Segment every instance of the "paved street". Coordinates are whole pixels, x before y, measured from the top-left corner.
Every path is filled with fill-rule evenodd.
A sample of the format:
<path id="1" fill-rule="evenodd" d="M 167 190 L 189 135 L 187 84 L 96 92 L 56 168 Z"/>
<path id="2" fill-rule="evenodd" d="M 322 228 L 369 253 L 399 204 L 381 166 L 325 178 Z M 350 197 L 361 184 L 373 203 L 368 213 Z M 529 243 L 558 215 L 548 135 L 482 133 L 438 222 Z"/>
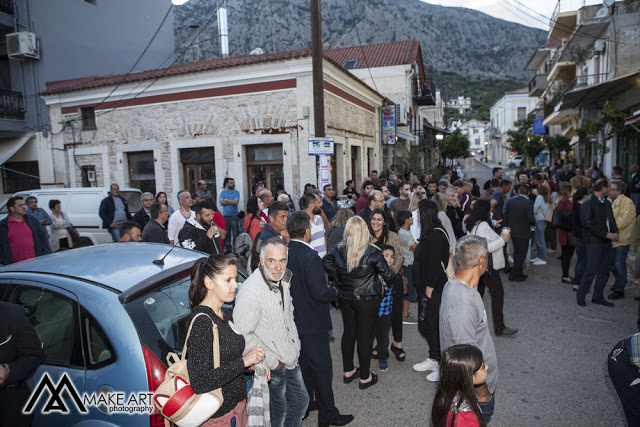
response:
<path id="1" fill-rule="evenodd" d="M 616 342 L 637 330 L 636 322 L 639 304 L 632 299 L 640 293 L 636 287 L 627 290 L 625 300 L 615 302 L 614 308 L 591 305 L 589 297 L 585 308 L 577 307 L 575 294 L 569 285 L 560 283 L 560 262 L 557 253 L 549 253 L 549 265 L 528 269 L 529 279 L 522 283 L 509 282 L 502 274 L 505 291 L 505 321 L 508 326 L 520 330 L 515 336 L 494 338 L 498 359 L 500 374 L 496 398 L 496 410 L 491 426 L 624 426 L 624 418 L 617 396 L 608 378 L 606 356 Z M 430 424 L 430 411 L 437 384 L 427 382 L 423 373 L 413 372 L 412 365 L 426 358 L 428 347 L 414 325 L 404 325 L 404 344 L 407 354 L 406 362 L 389 361 L 389 371 L 379 374 L 379 384 L 365 391 L 359 391 L 357 382 L 347 385 L 342 382 L 340 339 L 342 332 L 342 321 L 339 310 L 331 310 L 336 340 L 331 344 L 334 367 L 334 388 L 336 404 L 342 413 L 352 413 L 356 416 L 353 426 L 386 426 L 393 425 L 422 426 Z M 479 184 L 489 177 L 478 162 L 468 159 L 464 164 L 467 177 L 477 174 Z M 307 426 L 316 425 L 317 416 L 315 411 L 303 424 Z M 490 295 L 486 293 L 484 301 L 490 319 Z M 379 372 L 376 361 L 371 361 L 375 372 Z M 611 277 L 608 286 L 614 281 Z"/>

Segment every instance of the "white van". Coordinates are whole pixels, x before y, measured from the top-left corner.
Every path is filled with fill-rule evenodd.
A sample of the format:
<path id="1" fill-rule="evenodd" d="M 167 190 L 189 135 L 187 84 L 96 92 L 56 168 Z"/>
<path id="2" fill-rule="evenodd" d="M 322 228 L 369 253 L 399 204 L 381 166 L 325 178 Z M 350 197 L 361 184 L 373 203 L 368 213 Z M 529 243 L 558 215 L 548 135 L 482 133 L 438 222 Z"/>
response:
<path id="1" fill-rule="evenodd" d="M 109 188 L 97 187 L 88 187 L 84 188 L 56 188 L 38 189 L 18 192 L 13 196 L 21 196 L 25 199 L 30 196 L 36 197 L 38 201 L 38 207 L 43 209 L 51 215 L 49 200 L 60 200 L 63 212 L 68 215 L 69 219 L 81 236 L 90 239 L 94 245 L 112 242 L 111 236 L 106 229 L 102 229 L 102 221 L 98 213 L 101 200 L 109 195 Z M 120 188 L 120 195 L 127 200 L 131 215 L 141 208 L 141 191 L 133 188 Z M 9 213 L 5 201 L 0 207 L 0 220 L 4 219 Z"/>

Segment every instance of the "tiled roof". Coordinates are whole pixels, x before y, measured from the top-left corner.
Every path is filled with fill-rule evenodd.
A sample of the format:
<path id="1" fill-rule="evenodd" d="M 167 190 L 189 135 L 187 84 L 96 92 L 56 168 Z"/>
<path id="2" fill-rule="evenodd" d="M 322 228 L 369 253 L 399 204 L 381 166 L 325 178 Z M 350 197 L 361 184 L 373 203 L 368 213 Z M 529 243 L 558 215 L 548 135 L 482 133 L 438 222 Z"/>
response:
<path id="1" fill-rule="evenodd" d="M 234 67 L 303 58 L 311 56 L 311 49 L 297 50 L 256 55 L 244 55 L 178 64 L 172 67 L 129 74 L 114 74 L 48 82 L 42 95 L 51 95 L 104 87 L 161 78 Z M 409 40 L 354 47 L 330 49 L 324 51 L 324 58 L 343 69 L 344 62 L 350 60 L 358 60 L 356 68 L 366 68 L 368 63 L 372 67 L 390 66 L 416 63 L 420 43 L 414 39 Z M 354 79 L 365 84 L 351 74 L 347 73 Z"/>
<path id="2" fill-rule="evenodd" d="M 357 46 L 342 48 L 328 49 L 324 51 L 325 57 L 331 58 L 337 63 L 344 66 L 345 62 L 356 60 L 357 62 L 355 69 L 366 68 L 371 68 L 400 65 L 414 64 L 417 60 L 420 44 L 415 38 L 408 40 L 399 41 L 361 46 Z"/>

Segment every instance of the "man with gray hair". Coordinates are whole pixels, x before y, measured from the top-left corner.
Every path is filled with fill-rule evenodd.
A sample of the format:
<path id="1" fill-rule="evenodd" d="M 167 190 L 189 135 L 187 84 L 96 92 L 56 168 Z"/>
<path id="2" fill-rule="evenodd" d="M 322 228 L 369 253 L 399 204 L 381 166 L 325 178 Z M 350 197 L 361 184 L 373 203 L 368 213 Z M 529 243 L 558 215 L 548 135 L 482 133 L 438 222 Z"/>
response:
<path id="1" fill-rule="evenodd" d="M 171 245 L 175 244 L 178 240 L 178 235 L 187 220 L 195 220 L 196 215 L 194 210 L 192 210 L 193 200 L 189 191 L 185 190 L 180 190 L 177 194 L 177 198 L 179 202 L 180 208 L 171 215 L 168 222 L 168 235 Z"/>
<path id="2" fill-rule="evenodd" d="M 154 198 L 153 194 L 149 192 L 144 192 L 141 197 L 141 201 L 142 207 L 134 215 L 133 220 L 140 225 L 142 231 L 150 220 L 151 220 L 150 211 L 151 206 L 154 202 Z"/>
<path id="3" fill-rule="evenodd" d="M 498 378 L 497 358 L 493 341 L 489 331 L 489 327 L 486 313 L 481 296 L 477 290 L 480 278 L 488 268 L 488 254 L 487 239 L 474 235 L 468 235 L 458 240 L 455 250 L 455 260 L 456 274 L 446 283 L 443 291 L 439 315 L 440 346 L 443 352 L 452 345 L 461 344 L 470 344 L 479 348 L 482 352 L 484 361 L 489 369 L 485 383 L 474 386 L 480 408 L 487 424 L 491 421 L 495 403 L 494 395 Z"/>

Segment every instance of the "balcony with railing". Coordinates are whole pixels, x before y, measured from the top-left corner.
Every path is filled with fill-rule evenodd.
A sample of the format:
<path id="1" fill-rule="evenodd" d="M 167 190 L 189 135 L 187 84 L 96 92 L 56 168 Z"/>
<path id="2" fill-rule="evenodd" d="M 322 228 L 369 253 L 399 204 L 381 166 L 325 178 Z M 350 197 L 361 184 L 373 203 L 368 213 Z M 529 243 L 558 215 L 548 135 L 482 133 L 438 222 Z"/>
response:
<path id="1" fill-rule="evenodd" d="M 0 0 L 0 12 L 7 13 L 5 14 L 13 15 L 14 13 L 14 9 L 13 0 Z"/>
<path id="2" fill-rule="evenodd" d="M 529 91 L 529 97 L 537 97 L 541 95 L 544 91 L 547 86 L 547 74 L 542 74 L 538 73 L 533 76 L 528 85 Z"/>
<path id="3" fill-rule="evenodd" d="M 0 90 L 0 119 L 17 120 L 24 120 L 25 116 L 25 111 L 22 93 L 5 90 Z"/>
<path id="4" fill-rule="evenodd" d="M 549 23 L 550 28 L 548 38 L 549 40 L 560 39 L 566 39 L 572 34 L 578 22 L 578 11 L 585 6 L 602 5 L 602 0 L 558 0 L 555 8 Z"/>
<path id="5" fill-rule="evenodd" d="M 413 87 L 413 100 L 420 106 L 432 106 L 436 104 L 435 99 L 435 92 L 436 88 L 432 79 L 420 79 L 414 76 L 412 85 Z"/>

